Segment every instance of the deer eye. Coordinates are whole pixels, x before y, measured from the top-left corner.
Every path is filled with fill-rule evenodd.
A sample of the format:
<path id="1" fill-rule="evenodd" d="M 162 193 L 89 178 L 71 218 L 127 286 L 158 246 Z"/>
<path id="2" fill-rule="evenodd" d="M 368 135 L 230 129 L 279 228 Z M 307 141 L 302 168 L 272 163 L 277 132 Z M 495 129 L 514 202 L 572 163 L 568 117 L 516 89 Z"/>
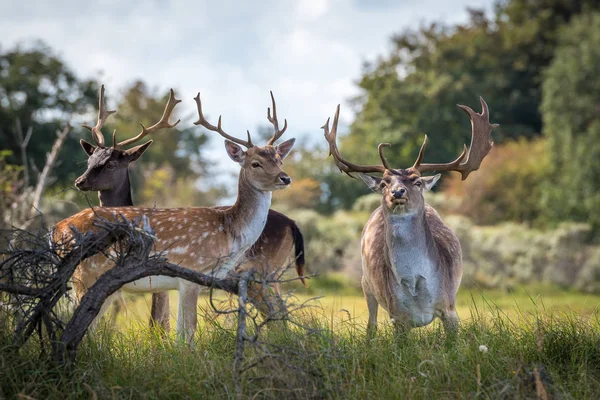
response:
<path id="1" fill-rule="evenodd" d="M 387 186 L 387 182 L 382 180 L 379 185 L 382 189 L 386 187 Z"/>
<path id="2" fill-rule="evenodd" d="M 420 187 L 422 186 L 422 182 L 419 180 L 418 182 L 417 180 L 414 184 L 415 186 Z"/>
<path id="3" fill-rule="evenodd" d="M 260 163 L 256 161 L 252 162 L 251 166 L 254 168 L 258 168 L 261 167 Z"/>

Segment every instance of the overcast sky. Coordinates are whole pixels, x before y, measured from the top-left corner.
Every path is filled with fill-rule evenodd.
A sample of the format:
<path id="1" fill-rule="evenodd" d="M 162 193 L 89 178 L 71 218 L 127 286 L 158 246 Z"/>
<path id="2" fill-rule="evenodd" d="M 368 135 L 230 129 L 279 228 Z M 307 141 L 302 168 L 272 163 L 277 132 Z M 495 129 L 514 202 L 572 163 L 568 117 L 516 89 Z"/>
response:
<path id="1" fill-rule="evenodd" d="M 161 0 L 157 1 L 121 0 L 86 1 L 76 0 L 30 0 L 26 1 L 0 0 L 0 44 L 4 49 L 20 42 L 41 38 L 55 50 L 80 77 L 95 77 L 106 86 L 108 94 L 116 93 L 138 78 L 165 92 L 172 86 L 183 102 L 180 106 L 190 113 L 194 112 L 193 96 L 201 91 L 205 113 L 212 120 L 222 113 L 225 131 L 240 136 L 249 128 L 252 133 L 259 124 L 266 124 L 266 108 L 269 104 L 269 90 L 274 90 L 280 119 L 287 118 L 289 123 L 287 137 L 308 135 L 314 141 L 321 137 L 320 127 L 338 103 L 342 103 L 342 123 L 349 123 L 353 115 L 346 102 L 358 92 L 355 85 L 364 62 L 388 51 L 390 35 L 425 22 L 438 21 L 454 23 L 467 20 L 466 6 L 491 9 L 492 0 L 460 0 L 335 0 L 195 1 Z"/>

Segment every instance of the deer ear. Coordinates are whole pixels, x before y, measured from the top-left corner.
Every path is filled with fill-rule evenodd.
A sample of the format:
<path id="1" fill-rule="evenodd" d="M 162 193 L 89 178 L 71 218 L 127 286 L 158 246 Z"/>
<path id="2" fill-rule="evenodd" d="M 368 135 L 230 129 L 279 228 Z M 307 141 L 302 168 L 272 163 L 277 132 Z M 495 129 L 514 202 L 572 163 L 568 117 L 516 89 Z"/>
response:
<path id="1" fill-rule="evenodd" d="M 80 139 L 80 144 L 85 153 L 89 156 L 91 156 L 95 150 L 97 148 L 88 142 L 82 139 Z"/>
<path id="2" fill-rule="evenodd" d="M 421 179 L 424 184 L 424 187 L 425 191 L 430 191 L 440 178 L 442 174 L 437 174 L 433 176 L 422 177 Z"/>
<path id="3" fill-rule="evenodd" d="M 126 153 L 128 163 L 134 162 L 135 161 L 141 157 L 147 149 L 153 142 L 153 140 L 149 140 L 149 141 L 140 145 L 124 151 L 125 155 Z"/>
<path id="4" fill-rule="evenodd" d="M 234 161 L 238 163 L 243 164 L 243 163 L 245 159 L 246 153 L 242 148 L 242 147 L 235 143 L 231 141 L 225 139 L 225 143 L 226 151 L 229 157 Z"/>
<path id="5" fill-rule="evenodd" d="M 381 184 L 382 178 L 374 177 L 363 173 L 359 173 L 360 178 L 362 179 L 371 190 L 377 193 L 382 193 L 382 188 L 380 184 Z"/>
<path id="6" fill-rule="evenodd" d="M 276 146 L 276 150 L 282 159 L 285 159 L 288 155 L 292 149 L 295 143 L 295 138 L 292 138 Z"/>

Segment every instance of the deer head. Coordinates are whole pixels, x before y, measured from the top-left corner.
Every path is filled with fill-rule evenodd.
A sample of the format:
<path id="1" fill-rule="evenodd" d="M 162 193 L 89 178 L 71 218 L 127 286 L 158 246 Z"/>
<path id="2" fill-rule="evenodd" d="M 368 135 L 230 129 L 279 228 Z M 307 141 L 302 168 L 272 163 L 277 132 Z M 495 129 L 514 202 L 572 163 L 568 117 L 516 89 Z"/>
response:
<path id="1" fill-rule="evenodd" d="M 387 143 L 381 143 L 378 147 L 381 165 L 359 165 L 351 163 L 342 158 L 336 144 L 337 128 L 339 117 L 340 106 L 337 107 L 331 131 L 329 129 L 329 118 L 323 127 L 326 139 L 335 163 L 341 171 L 351 176 L 356 172 L 360 173 L 360 178 L 374 191 L 382 194 L 382 205 L 384 209 L 393 214 L 412 214 L 424 211 L 424 192 L 430 190 L 440 178 L 440 174 L 424 177 L 421 173 L 439 171 L 456 171 L 461 173 L 463 181 L 470 173 L 478 169 L 483 159 L 489 152 L 493 145 L 490 136 L 492 129 L 499 125 L 489 123 L 489 108 L 481 96 L 482 113 L 477 113 L 467 106 L 457 105 L 470 117 L 472 128 L 472 136 L 469 150 L 465 145 L 463 151 L 457 159 L 449 163 L 439 164 L 423 164 L 422 160 L 427 143 L 426 135 L 414 165 L 406 169 L 394 169 L 390 167 L 383 153 L 383 149 L 391 145 Z M 368 173 L 381 173 L 382 177 L 372 176 Z"/>
<path id="2" fill-rule="evenodd" d="M 83 126 L 91 131 L 96 146 L 82 139 L 80 141 L 81 146 L 88 156 L 87 170 L 75 181 L 75 186 L 81 191 L 108 191 L 122 188 L 129 193 L 128 180 L 128 165 L 138 159 L 152 143 L 152 139 L 133 148 L 125 149 L 124 147 L 140 140 L 149 134 L 164 128 L 173 128 L 180 122 L 179 120 L 172 124 L 168 122 L 174 108 L 182 100 L 176 100 L 172 89 L 162 117 L 158 122 L 147 129 L 141 124 L 141 132 L 136 136 L 118 143 L 116 141 L 116 131 L 113 132 L 113 143 L 111 147 L 106 147 L 101 129 L 109 116 L 117 111 L 107 111 L 104 99 L 104 85 L 101 85 L 99 97 L 99 110 L 97 124 L 93 127 L 85 125 Z"/>
<path id="3" fill-rule="evenodd" d="M 283 161 L 290 152 L 295 142 L 293 138 L 283 142 L 278 145 L 273 145 L 287 129 L 287 120 L 284 120 L 284 126 L 280 130 L 277 115 L 276 104 L 272 91 L 271 94 L 273 114 L 268 107 L 267 118 L 274 128 L 274 133 L 265 146 L 257 146 L 252 143 L 251 134 L 247 130 L 247 140 L 238 139 L 226 133 L 222 128 L 222 119 L 220 115 L 216 126 L 212 125 L 203 115 L 200 93 L 195 97 L 199 118 L 194 124 L 203 126 L 207 129 L 218 133 L 225 138 L 225 145 L 228 156 L 241 166 L 240 179 L 246 182 L 255 189 L 261 191 L 273 191 L 286 188 L 291 182 L 291 178 L 281 169 Z"/>

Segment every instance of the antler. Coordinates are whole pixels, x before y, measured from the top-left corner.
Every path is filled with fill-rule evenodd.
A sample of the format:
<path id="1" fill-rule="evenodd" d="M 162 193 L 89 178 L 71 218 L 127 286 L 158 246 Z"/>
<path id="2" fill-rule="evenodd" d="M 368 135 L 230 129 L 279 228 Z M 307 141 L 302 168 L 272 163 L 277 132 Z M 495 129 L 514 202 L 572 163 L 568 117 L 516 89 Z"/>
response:
<path id="1" fill-rule="evenodd" d="M 170 89 L 170 93 L 168 101 L 162 116 L 160 120 L 155 124 L 148 128 L 145 128 L 143 124 L 140 123 L 142 129 L 140 133 L 136 136 L 118 143 L 116 146 L 121 147 L 131 144 L 140 140 L 149 134 L 165 128 L 173 128 L 181 121 L 179 120 L 172 124 L 169 123 L 169 119 L 176 105 L 182 101 L 175 99 L 175 97 L 173 89 Z"/>
<path id="2" fill-rule="evenodd" d="M 94 140 L 98 145 L 100 147 L 104 147 L 104 138 L 102 134 L 101 130 L 108 116 L 116 112 L 116 110 L 106 110 L 104 99 L 104 85 L 101 86 L 99 97 L 99 108 L 97 124 L 93 127 L 86 125 L 81 125 L 85 128 L 91 131 Z"/>
<path id="3" fill-rule="evenodd" d="M 284 119 L 284 126 L 282 130 L 279 130 L 277 116 L 276 105 L 273 93 L 270 91 L 272 101 L 273 111 L 273 116 L 271 117 L 270 107 L 268 108 L 267 117 L 269 121 L 273 124 L 274 128 L 274 133 L 267 143 L 267 145 L 274 145 L 275 141 L 279 139 L 287 129 L 287 119 Z"/>
<path id="4" fill-rule="evenodd" d="M 219 116 L 217 127 L 208 122 L 204 116 L 202 111 L 202 107 L 200 97 L 200 92 L 194 99 L 197 104 L 198 115 L 199 115 L 198 121 L 194 122 L 195 125 L 201 125 L 207 129 L 218 133 L 225 138 L 248 148 L 254 147 L 251 138 L 249 131 L 247 133 L 248 140 L 246 141 L 231 136 L 222 130 L 221 124 L 222 120 L 221 116 Z"/>
<path id="5" fill-rule="evenodd" d="M 323 126 L 325 138 L 329 144 L 330 153 L 333 157 L 336 165 L 341 171 L 351 176 L 351 172 L 357 172 L 370 173 L 374 172 L 383 173 L 390 168 L 383 154 L 383 148 L 391 146 L 389 143 L 382 143 L 378 145 L 378 151 L 383 165 L 359 165 L 351 163 L 341 157 L 336 144 L 337 129 L 339 118 L 340 106 L 338 103 L 331 131 L 329 129 L 329 117 Z"/>
<path id="6" fill-rule="evenodd" d="M 471 142 L 468 151 L 465 144 L 463 151 L 459 157 L 451 163 L 441 164 L 421 164 L 424 152 L 427 142 L 427 136 L 426 136 L 419 152 L 418 158 L 412 168 L 416 169 L 420 172 L 439 171 L 455 171 L 460 172 L 462 176 L 462 181 L 466 179 L 470 173 L 478 169 L 482 161 L 491 149 L 494 143 L 490 140 L 490 136 L 492 129 L 498 127 L 498 124 L 490 124 L 489 119 L 489 108 L 484 100 L 481 96 L 479 97 L 482 107 L 482 113 L 477 113 L 467 106 L 463 105 L 458 105 L 458 107 L 465 111 L 471 120 L 472 130 Z"/>

